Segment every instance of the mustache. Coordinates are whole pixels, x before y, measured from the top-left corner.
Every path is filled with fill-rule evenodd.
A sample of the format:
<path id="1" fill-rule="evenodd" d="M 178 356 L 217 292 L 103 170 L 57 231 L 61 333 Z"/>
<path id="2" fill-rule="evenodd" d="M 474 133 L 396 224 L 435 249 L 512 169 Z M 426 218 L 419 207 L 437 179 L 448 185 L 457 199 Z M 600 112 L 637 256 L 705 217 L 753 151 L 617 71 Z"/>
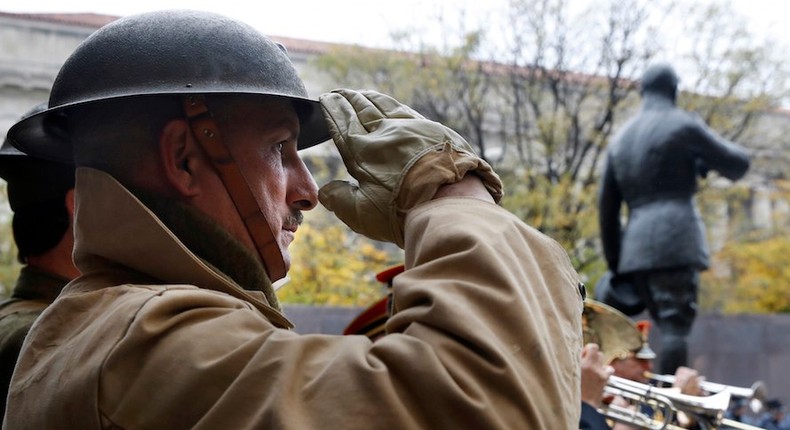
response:
<path id="1" fill-rule="evenodd" d="M 304 216 L 302 212 L 297 210 L 293 210 L 284 220 L 284 225 L 293 225 L 300 226 L 304 220 Z"/>

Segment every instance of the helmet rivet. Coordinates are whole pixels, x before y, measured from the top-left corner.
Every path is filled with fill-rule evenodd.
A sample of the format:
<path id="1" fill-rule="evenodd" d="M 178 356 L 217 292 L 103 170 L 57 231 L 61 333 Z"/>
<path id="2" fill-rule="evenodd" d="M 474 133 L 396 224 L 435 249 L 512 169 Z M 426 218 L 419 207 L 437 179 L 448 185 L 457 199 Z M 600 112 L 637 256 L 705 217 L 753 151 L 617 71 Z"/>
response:
<path id="1" fill-rule="evenodd" d="M 187 83 L 186 86 L 186 88 L 191 88 L 192 86 L 192 84 L 191 83 Z"/>

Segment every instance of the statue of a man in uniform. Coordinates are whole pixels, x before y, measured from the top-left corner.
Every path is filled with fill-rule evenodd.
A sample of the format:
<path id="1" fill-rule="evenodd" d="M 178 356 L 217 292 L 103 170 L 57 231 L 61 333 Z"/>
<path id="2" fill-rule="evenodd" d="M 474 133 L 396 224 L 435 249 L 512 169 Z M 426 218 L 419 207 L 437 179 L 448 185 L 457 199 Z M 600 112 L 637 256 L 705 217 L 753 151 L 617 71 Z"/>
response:
<path id="1" fill-rule="evenodd" d="M 648 67 L 641 80 L 642 105 L 637 115 L 630 120 L 615 137 L 607 151 L 605 168 L 599 190 L 599 215 L 602 244 L 609 270 L 607 286 L 596 291 L 597 298 L 633 316 L 641 308 L 617 295 L 617 288 L 633 287 L 631 298 L 636 297 L 649 312 L 660 331 L 659 371 L 665 374 L 673 374 L 677 367 L 687 365 L 687 341 L 696 313 L 699 272 L 708 268 L 709 258 L 704 225 L 694 200 L 698 177 L 704 177 L 710 169 L 731 180 L 738 180 L 748 171 L 750 160 L 745 149 L 717 135 L 696 115 L 676 107 L 678 78 L 671 65 L 659 64 Z M 628 208 L 627 224 L 621 225 L 621 207 L 624 203 Z M 622 309 L 624 303 L 630 305 L 628 309 Z"/>

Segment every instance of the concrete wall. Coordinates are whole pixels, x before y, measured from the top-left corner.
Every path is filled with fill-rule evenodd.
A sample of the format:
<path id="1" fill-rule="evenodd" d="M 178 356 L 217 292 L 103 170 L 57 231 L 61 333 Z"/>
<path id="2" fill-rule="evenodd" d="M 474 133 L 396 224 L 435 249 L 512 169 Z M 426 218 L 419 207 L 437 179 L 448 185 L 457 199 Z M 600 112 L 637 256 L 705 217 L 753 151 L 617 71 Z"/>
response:
<path id="1" fill-rule="evenodd" d="M 708 380 L 743 387 L 749 387 L 757 380 L 765 381 L 770 398 L 776 397 L 782 399 L 784 404 L 790 403 L 790 314 L 777 314 L 775 315 L 739 315 L 735 316 L 705 315 L 697 320 L 691 334 L 690 357 L 691 365 L 705 375 Z"/>
<path id="2" fill-rule="evenodd" d="M 690 365 L 706 377 L 708 381 L 747 388 L 757 381 L 762 380 L 768 388 L 768 398 L 779 398 L 786 404 L 790 404 L 790 315 L 779 314 L 775 315 L 704 315 L 697 318 L 690 337 Z M 312 333 L 341 334 L 346 325 L 364 309 L 357 308 L 296 306 L 285 306 L 286 315 L 296 324 L 296 332 L 304 334 Z M 651 347 L 659 354 L 658 330 L 651 330 Z"/>
<path id="3" fill-rule="evenodd" d="M 4 137 L 9 127 L 24 113 L 37 104 L 48 99 L 50 88 L 61 65 L 72 51 L 95 29 L 91 28 L 38 20 L 22 19 L 18 17 L 0 15 L 0 131 Z"/>

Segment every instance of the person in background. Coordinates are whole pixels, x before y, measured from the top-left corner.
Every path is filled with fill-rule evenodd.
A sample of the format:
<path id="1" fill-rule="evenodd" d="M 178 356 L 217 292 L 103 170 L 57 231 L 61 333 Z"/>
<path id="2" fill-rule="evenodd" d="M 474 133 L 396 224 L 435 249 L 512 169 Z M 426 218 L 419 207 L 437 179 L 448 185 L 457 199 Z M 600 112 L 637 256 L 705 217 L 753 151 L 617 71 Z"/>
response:
<path id="1" fill-rule="evenodd" d="M 611 367 L 612 375 L 642 384 L 646 387 L 652 384 L 651 375 L 653 368 L 653 361 L 657 356 L 648 343 L 650 322 L 645 320 L 633 321 L 617 309 L 588 298 L 585 302 L 583 317 L 583 332 L 585 344 L 596 344 L 602 356 L 602 365 Z M 702 378 L 695 369 L 682 367 L 677 370 L 673 384 L 681 393 L 696 396 L 703 395 L 700 385 Z M 663 417 L 660 411 L 648 405 L 632 405 L 628 399 L 617 396 L 613 396 L 604 403 L 626 408 L 638 408 L 639 412 L 648 417 L 661 421 Z M 623 422 L 611 422 L 612 430 L 623 430 L 639 428 Z M 694 424 L 690 418 L 681 416 L 680 422 L 674 423 L 692 429 Z"/>
<path id="2" fill-rule="evenodd" d="M 604 389 L 610 376 L 614 373 L 614 369 L 604 364 L 604 357 L 598 345 L 593 343 L 588 343 L 583 347 L 581 358 L 581 386 L 582 412 L 579 426 L 579 430 L 610 430 L 611 428 L 605 417 L 600 411 L 604 406 L 605 401 L 611 402 L 613 400 L 604 394 Z"/>
<path id="3" fill-rule="evenodd" d="M 758 426 L 766 429 L 767 430 L 790 430 L 790 428 L 785 420 L 784 405 L 779 399 L 772 399 L 767 401 L 765 405 L 766 410 L 757 423 Z"/>
<path id="4" fill-rule="evenodd" d="M 399 264 L 388 268 L 376 274 L 376 280 L 386 285 L 387 291 L 386 295 L 371 305 L 353 319 L 346 327 L 343 331 L 343 335 L 364 335 L 372 340 L 376 340 L 382 337 L 386 334 L 385 326 L 388 319 L 392 312 L 392 289 L 394 278 L 405 270 L 404 264 Z"/>
<path id="5" fill-rule="evenodd" d="M 635 322 L 616 309 L 592 299 L 586 299 L 583 316 L 583 326 L 585 343 L 593 343 L 598 345 L 603 357 L 605 365 L 611 365 L 615 376 L 646 384 L 650 382 L 648 375 L 653 369 L 653 361 L 657 356 L 648 343 L 650 325 L 649 321 L 642 320 Z"/>
<path id="6" fill-rule="evenodd" d="M 73 165 L 45 160 L 26 155 L 12 146 L 5 138 L 0 150 L 0 176 L 6 183 L 8 202 L 13 213 L 12 226 L 13 237 L 18 251 L 17 259 L 23 265 L 9 298 L 0 302 L 0 407 L 0 418 L 4 412 L 7 393 L 14 367 L 24 339 L 36 319 L 44 309 L 52 303 L 67 283 L 79 275 L 72 261 L 75 169 Z M 44 104 L 35 106 L 21 118 L 26 117 L 44 109 Z"/>
<path id="7" fill-rule="evenodd" d="M 730 406 L 726 412 L 724 417 L 734 421 L 752 425 L 752 424 L 756 424 L 756 420 L 750 414 L 749 400 L 741 398 L 732 398 L 730 402 Z"/>

